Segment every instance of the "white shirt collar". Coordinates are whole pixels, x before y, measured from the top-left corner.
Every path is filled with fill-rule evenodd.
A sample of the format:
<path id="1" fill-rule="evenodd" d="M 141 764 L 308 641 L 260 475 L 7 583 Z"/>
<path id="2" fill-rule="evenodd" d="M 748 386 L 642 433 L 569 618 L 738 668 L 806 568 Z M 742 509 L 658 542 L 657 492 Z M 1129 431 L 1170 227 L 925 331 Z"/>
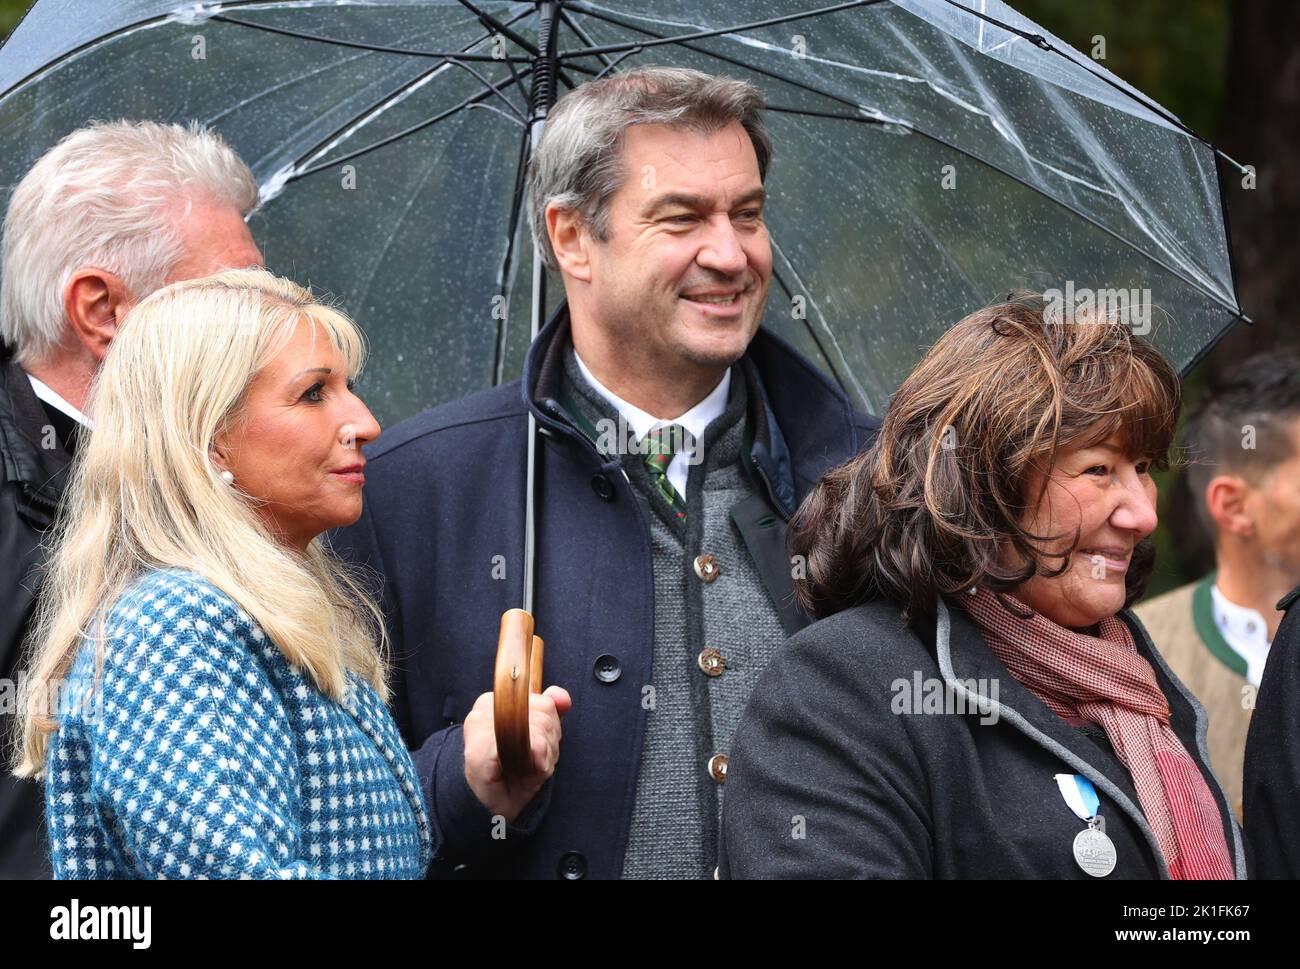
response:
<path id="1" fill-rule="evenodd" d="M 1257 610 L 1239 605 L 1228 600 L 1215 584 L 1211 588 L 1214 621 L 1224 639 L 1247 663 L 1247 679 L 1258 688 L 1270 646 L 1267 621 Z"/>
<path id="2" fill-rule="evenodd" d="M 732 369 L 727 370 L 715 388 L 703 399 L 677 418 L 670 420 L 659 419 L 623 399 L 605 387 L 585 365 L 575 348 L 575 358 L 581 374 L 596 392 L 616 409 L 639 440 L 657 426 L 675 424 L 681 426 L 702 444 L 705 430 L 711 422 L 724 414 L 729 396 Z M 692 457 L 686 451 L 675 455 L 666 472 L 669 480 L 684 499 L 686 495 L 686 482 Z"/>
<path id="3" fill-rule="evenodd" d="M 93 429 L 93 424 L 87 416 L 46 384 L 29 373 L 27 375 L 35 394 L 38 398 L 76 421 L 88 429 Z"/>

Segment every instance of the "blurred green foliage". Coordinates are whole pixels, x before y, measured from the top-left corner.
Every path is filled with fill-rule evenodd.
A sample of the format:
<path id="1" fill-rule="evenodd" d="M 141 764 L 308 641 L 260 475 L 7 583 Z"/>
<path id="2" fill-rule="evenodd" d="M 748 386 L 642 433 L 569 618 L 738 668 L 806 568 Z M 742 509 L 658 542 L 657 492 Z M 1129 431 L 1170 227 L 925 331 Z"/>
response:
<path id="1" fill-rule="evenodd" d="M 1097 62 L 1170 110 L 1194 131 L 1212 140 L 1224 93 L 1232 0 L 1010 0 L 1012 6 L 1083 53 L 1092 54 L 1098 37 L 1104 39 L 1105 58 Z"/>
<path id="2" fill-rule="evenodd" d="M 32 5 L 30 0 L 0 0 L 0 39 L 7 37 L 21 19 L 26 10 Z"/>

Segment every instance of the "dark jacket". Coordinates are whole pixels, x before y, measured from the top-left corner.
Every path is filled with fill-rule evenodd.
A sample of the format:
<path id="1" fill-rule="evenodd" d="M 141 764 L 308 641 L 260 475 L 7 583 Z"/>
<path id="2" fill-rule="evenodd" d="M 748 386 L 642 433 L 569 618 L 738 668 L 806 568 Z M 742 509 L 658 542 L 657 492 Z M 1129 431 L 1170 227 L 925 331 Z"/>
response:
<path id="1" fill-rule="evenodd" d="M 544 878 L 620 876 L 637 783 L 646 717 L 642 688 L 651 682 L 655 595 L 649 530 L 618 457 L 603 457 L 556 404 L 568 335 L 567 308 L 560 308 L 529 351 L 522 380 L 445 405 L 399 424 L 369 449 L 364 515 L 334 539 L 336 550 L 381 572 L 395 668 L 393 709 L 430 799 L 438 874 Z M 537 632 L 546 642 L 546 683 L 566 687 L 575 704 L 565 720 L 558 771 L 501 840 L 492 838 L 493 824 L 464 779 L 462 721 L 478 695 L 490 689 L 501 613 L 521 603 L 527 413 L 539 424 L 536 593 Z M 760 378 L 765 418 L 749 453 L 767 513 L 732 514 L 775 602 L 788 602 L 793 589 L 782 524 L 827 468 L 848 459 L 872 437 L 874 423 L 853 411 L 844 395 L 786 344 L 761 330 L 746 353 Z M 792 606 L 786 609 L 790 629 L 802 625 Z"/>
<path id="2" fill-rule="evenodd" d="M 3 479 L 0 483 L 0 631 L 0 677 L 14 685 L 23 662 L 22 651 L 45 558 L 41 543 L 55 516 L 71 458 L 61 447 L 42 448 L 50 439 L 47 417 L 24 371 L 0 349 L 0 458 L 3 462 Z M 43 790 L 39 783 L 15 778 L 9 771 L 7 742 L 0 771 L 0 878 L 50 878 L 47 841 L 43 819 Z M 0 729 L 8 739 L 15 720 L 10 710 L 0 715 Z"/>
<path id="3" fill-rule="evenodd" d="M 1269 879 L 1300 879 L 1300 606 L 1300 587 L 1279 601 L 1277 608 L 1286 612 L 1270 647 L 1246 741 L 1244 773 L 1244 828 L 1250 856 L 1252 878 Z"/>
<path id="4" fill-rule="evenodd" d="M 734 878 L 940 878 L 1089 879 L 1073 858 L 1072 844 L 1084 825 L 1067 806 L 1053 777 L 1057 773 L 1083 774 L 1093 782 L 1118 862 L 1109 878 L 1161 878 L 1169 876 L 1129 775 L 1100 733 L 1095 739 L 1061 719 L 1007 672 L 963 610 L 950 605 L 933 622 L 904 626 L 892 604 L 876 602 L 836 614 L 794 635 L 758 682 L 734 741 L 723 808 L 721 875 Z M 1201 769 L 1216 800 L 1239 878 L 1246 875 L 1242 841 L 1223 791 L 1208 767 L 1205 711 L 1174 677 L 1131 614 L 1124 613 L 1141 655 L 1151 663 L 1171 707 L 1171 725 Z M 916 676 L 946 684 L 965 700 L 968 689 L 996 701 L 982 713 L 973 702 L 964 713 L 903 712 L 897 680 L 912 684 Z"/>

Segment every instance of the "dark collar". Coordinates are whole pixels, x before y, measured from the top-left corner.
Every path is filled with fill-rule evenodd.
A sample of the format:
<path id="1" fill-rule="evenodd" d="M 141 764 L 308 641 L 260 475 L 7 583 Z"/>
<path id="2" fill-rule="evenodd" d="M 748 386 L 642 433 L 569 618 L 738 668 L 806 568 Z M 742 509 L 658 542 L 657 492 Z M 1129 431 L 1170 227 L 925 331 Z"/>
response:
<path id="1" fill-rule="evenodd" d="M 64 487 L 71 458 L 67 451 L 60 447 L 48 448 L 41 446 L 47 438 L 45 428 L 49 421 L 25 371 L 11 358 L 6 358 L 0 371 L 0 450 L 3 456 L 5 480 L 18 485 L 20 492 L 19 510 L 37 527 L 43 529 L 51 523 Z"/>
<path id="2" fill-rule="evenodd" d="M 844 394 L 786 343 L 760 327 L 740 363 L 755 413 L 763 416 L 747 425 L 746 453 L 773 505 L 788 519 L 803 498 L 828 467 L 845 461 L 858 451 L 859 442 L 852 409 Z M 525 361 L 522 388 L 525 403 L 541 425 L 582 442 L 586 437 L 568 421 L 559 402 L 565 350 L 571 338 L 567 302 L 562 302 L 531 346 Z"/>

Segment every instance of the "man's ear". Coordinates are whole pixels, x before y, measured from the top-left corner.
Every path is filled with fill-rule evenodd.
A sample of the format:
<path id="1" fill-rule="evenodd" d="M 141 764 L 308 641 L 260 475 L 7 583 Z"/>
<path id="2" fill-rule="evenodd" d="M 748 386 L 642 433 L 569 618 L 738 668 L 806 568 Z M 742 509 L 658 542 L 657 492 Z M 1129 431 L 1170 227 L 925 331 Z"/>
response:
<path id="1" fill-rule="evenodd" d="M 98 268 L 87 267 L 74 270 L 62 293 L 65 314 L 79 342 L 97 362 L 102 362 L 122 317 L 130 306 L 132 301 L 124 283 L 114 274 Z"/>
<path id="2" fill-rule="evenodd" d="M 547 232 L 560 269 L 564 275 L 586 282 L 591 282 L 591 270 L 589 249 L 590 237 L 585 220 L 576 209 L 565 208 L 552 203 L 546 207 L 545 217 Z"/>
<path id="3" fill-rule="evenodd" d="M 1250 514 L 1248 504 L 1251 488 L 1248 482 L 1240 476 L 1223 474 L 1213 477 L 1206 486 L 1204 497 L 1207 508 L 1219 531 L 1246 537 L 1255 534 L 1255 524 Z"/>

